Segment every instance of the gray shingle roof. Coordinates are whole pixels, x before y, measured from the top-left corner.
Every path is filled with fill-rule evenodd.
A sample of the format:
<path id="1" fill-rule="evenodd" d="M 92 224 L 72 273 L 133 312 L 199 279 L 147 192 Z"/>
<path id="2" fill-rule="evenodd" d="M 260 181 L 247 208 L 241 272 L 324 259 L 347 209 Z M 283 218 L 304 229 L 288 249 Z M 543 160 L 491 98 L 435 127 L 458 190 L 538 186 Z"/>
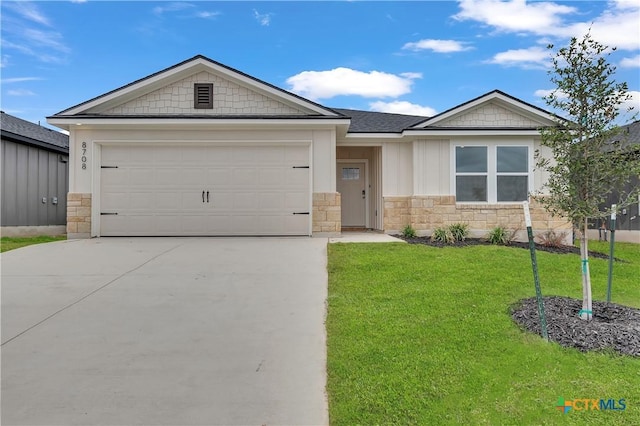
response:
<path id="1" fill-rule="evenodd" d="M 636 121 L 627 125 L 621 126 L 621 131 L 619 135 L 617 135 L 615 139 L 622 140 L 626 141 L 627 143 L 636 144 L 640 144 L 640 121 Z"/>
<path id="2" fill-rule="evenodd" d="M 50 145 L 56 148 L 62 148 L 68 152 L 69 144 L 69 139 L 68 135 L 62 133 L 39 125 L 2 112 L 1 113 L 0 126 L 3 136 L 9 136 L 14 135 L 24 142 L 32 141 L 39 145 L 43 144 Z"/>
<path id="3" fill-rule="evenodd" d="M 400 133 L 404 130 L 428 118 L 424 116 L 418 116 L 388 113 L 355 110 L 336 108 L 330 108 L 333 110 L 351 118 L 351 123 L 349 129 L 349 133 Z"/>

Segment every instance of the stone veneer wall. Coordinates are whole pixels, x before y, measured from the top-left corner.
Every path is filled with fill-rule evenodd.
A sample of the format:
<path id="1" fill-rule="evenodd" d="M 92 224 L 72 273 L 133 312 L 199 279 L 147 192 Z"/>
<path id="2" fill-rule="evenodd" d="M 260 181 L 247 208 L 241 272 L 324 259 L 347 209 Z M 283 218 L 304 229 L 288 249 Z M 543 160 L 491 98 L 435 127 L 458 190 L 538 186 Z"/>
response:
<path id="1" fill-rule="evenodd" d="M 328 193 L 313 193 L 312 229 L 313 234 L 320 233 L 339 234 L 341 231 L 341 194 L 332 192 Z"/>
<path id="2" fill-rule="evenodd" d="M 91 234 L 91 193 L 68 193 L 67 200 L 67 239 L 90 238 Z"/>
<path id="3" fill-rule="evenodd" d="M 430 235 L 435 228 L 446 226 L 455 223 L 467 223 L 473 237 L 483 237 L 494 227 L 501 226 L 510 230 L 519 230 L 518 239 L 526 239 L 526 231 L 523 212 L 522 203 L 485 205 L 475 204 L 456 204 L 455 196 L 411 196 L 407 197 L 384 197 L 384 226 L 385 232 L 395 233 L 401 231 L 408 223 L 416 230 L 419 235 Z M 562 232 L 567 232 L 567 237 L 571 238 L 571 224 L 564 219 L 551 216 L 544 208 L 533 201 L 530 207 L 533 231 L 537 233 L 551 230 Z"/>

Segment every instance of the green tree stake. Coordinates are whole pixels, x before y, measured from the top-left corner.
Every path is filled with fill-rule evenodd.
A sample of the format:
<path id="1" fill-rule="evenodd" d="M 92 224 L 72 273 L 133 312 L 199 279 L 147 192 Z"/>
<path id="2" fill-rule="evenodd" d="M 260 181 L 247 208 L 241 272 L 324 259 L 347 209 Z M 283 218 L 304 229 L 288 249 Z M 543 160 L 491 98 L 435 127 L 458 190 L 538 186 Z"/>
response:
<path id="1" fill-rule="evenodd" d="M 611 302 L 612 280 L 613 269 L 614 249 L 615 236 L 616 220 L 616 204 L 613 204 L 611 208 L 612 213 L 611 214 L 610 230 L 611 234 L 610 239 L 609 265 L 608 276 L 607 291 L 606 298 L 607 302 Z"/>
<path id="2" fill-rule="evenodd" d="M 528 238 L 535 286 L 537 303 L 542 335 L 543 338 L 548 341 L 548 336 L 546 320 L 541 289 L 538 271 L 535 247 L 534 239 L 532 229 L 529 207 L 529 203 L 525 201 L 523 205 Z"/>

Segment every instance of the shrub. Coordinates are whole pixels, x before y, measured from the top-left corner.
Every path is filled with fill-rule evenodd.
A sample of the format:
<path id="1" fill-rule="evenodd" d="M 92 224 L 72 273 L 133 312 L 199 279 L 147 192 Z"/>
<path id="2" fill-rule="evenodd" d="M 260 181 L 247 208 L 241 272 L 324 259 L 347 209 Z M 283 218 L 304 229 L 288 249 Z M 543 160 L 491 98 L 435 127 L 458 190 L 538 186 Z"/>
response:
<path id="1" fill-rule="evenodd" d="M 553 230 L 549 230 L 541 234 L 539 234 L 535 237 L 538 239 L 538 243 L 544 246 L 551 247 L 560 247 L 565 246 L 564 242 L 567 236 L 567 232 L 559 232 L 557 233 Z"/>
<path id="2" fill-rule="evenodd" d="M 468 224 L 460 223 L 456 223 L 449 226 L 449 230 L 453 237 L 455 241 L 464 241 L 467 237 L 469 233 L 469 229 Z"/>
<path id="3" fill-rule="evenodd" d="M 402 231 L 402 235 L 407 238 L 412 238 L 416 237 L 416 230 L 409 224 L 407 225 L 406 225 Z"/>
<path id="4" fill-rule="evenodd" d="M 436 242 L 440 242 L 450 244 L 454 242 L 455 238 L 451 231 L 450 227 L 443 227 L 439 228 L 436 228 L 433 232 L 431 236 L 431 240 Z"/>
<path id="5" fill-rule="evenodd" d="M 518 230 L 518 229 L 509 230 L 503 227 L 499 226 L 494 228 L 489 232 L 487 236 L 487 240 L 492 244 L 504 245 L 508 245 L 515 240 Z"/>

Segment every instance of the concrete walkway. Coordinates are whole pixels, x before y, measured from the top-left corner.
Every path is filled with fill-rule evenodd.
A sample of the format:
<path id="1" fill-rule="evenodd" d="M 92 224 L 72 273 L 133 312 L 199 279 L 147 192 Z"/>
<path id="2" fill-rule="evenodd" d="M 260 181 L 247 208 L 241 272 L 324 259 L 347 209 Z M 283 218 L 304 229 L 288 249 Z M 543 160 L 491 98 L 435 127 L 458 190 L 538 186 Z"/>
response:
<path id="1" fill-rule="evenodd" d="M 324 327 L 326 292 L 326 239 L 300 238 L 114 238 L 57 242 L 27 247 L 2 254 L 2 425 L 136 425 L 216 425 L 327 424 L 326 379 L 326 343 Z"/>

